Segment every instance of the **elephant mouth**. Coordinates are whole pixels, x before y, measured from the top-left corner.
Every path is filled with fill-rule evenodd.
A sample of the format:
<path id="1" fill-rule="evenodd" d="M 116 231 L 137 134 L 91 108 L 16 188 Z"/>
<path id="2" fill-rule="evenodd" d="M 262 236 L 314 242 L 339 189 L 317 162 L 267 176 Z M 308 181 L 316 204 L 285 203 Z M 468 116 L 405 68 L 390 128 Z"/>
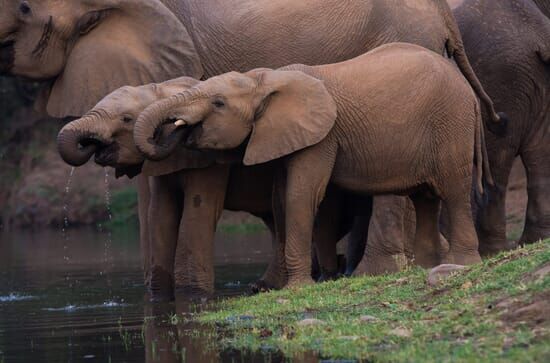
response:
<path id="1" fill-rule="evenodd" d="M 174 145 L 181 143 L 187 146 L 187 143 L 193 133 L 193 131 L 202 125 L 202 121 L 192 125 L 181 126 L 179 127 L 174 126 L 174 122 L 176 122 L 176 119 L 171 118 L 165 120 L 155 131 L 152 137 L 149 141 L 154 145 L 161 146 L 170 145 Z"/>
<path id="2" fill-rule="evenodd" d="M 121 177 L 126 176 L 130 179 L 131 179 L 140 174 L 142 170 L 143 164 L 144 163 L 142 163 L 135 165 L 121 166 L 117 166 L 115 169 L 115 176 L 117 179 Z"/>
<path id="3" fill-rule="evenodd" d="M 15 41 L 8 41 L 0 43 L 0 75 L 4 75 L 10 73 L 13 67 L 15 56 L 15 48 L 14 50 Z"/>
<path id="4" fill-rule="evenodd" d="M 205 120 L 201 120 L 193 124 L 179 127 L 173 126 L 177 119 L 171 118 L 164 121 L 162 125 L 155 132 L 152 139 L 153 142 L 158 145 L 167 144 L 174 141 L 177 138 L 179 142 L 180 142 L 187 147 L 192 148 L 196 147 L 199 134 L 202 133 L 202 125 Z"/>
<path id="5" fill-rule="evenodd" d="M 94 158 L 95 163 L 101 166 L 106 166 L 117 167 L 118 155 L 119 147 L 117 143 L 112 143 L 110 144 L 98 144 L 97 147 Z"/>

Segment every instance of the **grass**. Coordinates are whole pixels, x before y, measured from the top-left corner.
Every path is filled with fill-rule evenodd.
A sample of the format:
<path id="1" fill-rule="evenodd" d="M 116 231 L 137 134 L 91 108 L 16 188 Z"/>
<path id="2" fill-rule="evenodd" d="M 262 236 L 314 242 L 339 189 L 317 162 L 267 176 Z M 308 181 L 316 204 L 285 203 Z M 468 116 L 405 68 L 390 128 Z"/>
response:
<path id="1" fill-rule="evenodd" d="M 550 239 L 512 252 L 503 253 L 478 265 L 472 266 L 447 279 L 436 288 L 426 284 L 427 271 L 417 268 L 386 276 L 352 278 L 289 290 L 278 291 L 216 302 L 196 319 L 200 322 L 217 327 L 219 342 L 225 348 L 251 350 L 280 351 L 288 357 L 297 356 L 310 352 L 327 359 L 353 359 L 361 361 L 394 362 L 550 362 L 550 334 L 548 301 L 550 297 L 550 274 L 538 278 L 533 272 L 541 267 L 550 265 Z M 540 302 L 547 309 L 529 314 L 520 314 L 517 309 Z M 305 326 L 298 322 L 308 318 L 320 319 L 321 323 Z M 374 317 L 375 321 L 365 321 L 365 314 Z"/>

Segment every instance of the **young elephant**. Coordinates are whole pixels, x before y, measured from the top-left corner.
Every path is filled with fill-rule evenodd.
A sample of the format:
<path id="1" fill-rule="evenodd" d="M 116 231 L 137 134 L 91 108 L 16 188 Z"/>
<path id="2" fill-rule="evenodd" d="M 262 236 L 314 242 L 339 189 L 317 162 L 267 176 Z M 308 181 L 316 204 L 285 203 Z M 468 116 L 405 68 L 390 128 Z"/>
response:
<path id="1" fill-rule="evenodd" d="M 108 95 L 83 117 L 67 124 L 58 134 L 58 147 L 60 155 L 70 165 L 79 166 L 85 163 L 94 155 L 96 163 L 115 168 L 117 176 L 126 175 L 132 177 L 142 172 L 149 177 L 152 188 L 151 200 L 147 212 L 141 214 L 148 215 L 151 237 L 140 240 L 152 243 L 141 247 L 145 252 L 146 280 L 154 298 L 171 296 L 177 267 L 184 273 L 197 265 L 209 266 L 211 271 L 201 271 L 204 280 L 191 284 L 200 287 L 191 293 L 211 293 L 213 286 L 213 245 L 207 242 L 209 238 L 203 234 L 194 237 L 201 244 L 193 245 L 185 242 L 182 237 L 186 234 L 199 234 L 197 225 L 207 223 L 207 218 L 196 218 L 191 226 L 183 222 L 181 217 L 184 207 L 192 208 L 201 203 L 213 203 L 211 193 L 206 193 L 201 197 L 184 198 L 183 191 L 185 185 L 196 183 L 199 189 L 205 179 L 214 183 L 218 181 L 209 167 L 215 159 L 211 153 L 193 151 L 169 142 L 164 145 L 164 152 L 169 158 L 156 162 L 145 160 L 134 144 L 133 131 L 135 121 L 143 110 L 152 103 L 181 92 L 200 82 L 192 78 L 183 77 L 165 82 L 135 87 L 123 87 Z M 356 226 L 355 216 L 370 217 L 370 204 L 347 198 L 336 189 L 326 200 L 319 217 L 321 222 L 315 233 L 317 243 L 320 247 L 318 255 L 324 278 L 332 277 L 337 273 L 336 244 L 351 228 L 357 236 L 351 238 L 350 246 L 360 246 L 369 225 Z M 262 219 L 273 233 L 272 200 L 273 169 L 269 164 L 252 167 L 232 166 L 226 164 L 213 166 L 213 170 L 228 175 L 229 186 L 221 188 L 225 194 L 222 205 L 217 205 L 218 217 L 222 209 L 246 211 Z M 286 282 L 283 252 L 276 250 L 269 267 L 256 288 L 281 288 Z M 348 273 L 352 272 L 363 254 L 362 250 L 348 253 Z M 168 124 L 165 131 L 167 137 L 174 127 Z M 208 231 L 214 235 L 216 225 L 209 225 Z M 180 277 L 189 281 L 191 273 Z M 185 168 L 192 168 L 196 173 L 188 173 Z"/>
<path id="2" fill-rule="evenodd" d="M 258 69 L 244 74 L 233 72 L 209 79 L 180 94 L 152 105 L 141 114 L 134 129 L 134 137 L 138 148 L 146 153 L 153 153 L 163 141 L 151 139 L 161 125 L 172 122 L 180 128 L 175 131 L 188 147 L 203 149 L 239 149 L 245 165 L 255 165 L 276 160 L 280 167 L 274 190 L 281 192 L 282 198 L 274 198 L 274 214 L 279 209 L 284 210 L 285 228 L 285 255 L 290 285 L 310 282 L 310 244 L 315 215 L 329 182 L 348 191 L 370 195 L 395 193 L 412 196 L 416 210 L 417 220 L 414 250 L 416 264 L 428 267 L 440 264 L 438 219 L 440 200 L 447 205 L 450 217 L 449 262 L 468 264 L 479 262 L 478 242 L 472 220 L 470 205 L 470 193 L 474 156 L 477 161 L 479 189 L 483 173 L 490 180 L 485 154 L 484 136 L 478 101 L 472 89 L 449 60 L 418 46 L 396 42 L 380 47 L 359 57 L 337 64 L 318 66 L 292 65 L 278 70 Z"/>

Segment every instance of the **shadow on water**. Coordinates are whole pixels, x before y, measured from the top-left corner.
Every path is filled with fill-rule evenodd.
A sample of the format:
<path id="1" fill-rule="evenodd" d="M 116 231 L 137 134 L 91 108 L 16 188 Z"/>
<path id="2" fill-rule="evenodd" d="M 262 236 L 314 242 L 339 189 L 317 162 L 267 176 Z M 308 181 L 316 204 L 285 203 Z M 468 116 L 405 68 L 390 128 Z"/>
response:
<path id="1" fill-rule="evenodd" d="M 164 304 L 150 304 L 145 297 L 136 231 L 117 231 L 108 236 L 93 229 L 72 229 L 64 236 L 58 231 L 44 231 L 37 233 L 18 231 L 0 233 L 0 362 L 213 362 L 271 362 L 286 361 L 283 357 L 273 352 L 245 353 L 234 351 L 221 351 L 216 344 L 216 329 L 196 325 L 183 318 L 198 307 L 186 301 Z M 221 297 L 244 293 L 248 284 L 261 276 L 270 257 L 270 238 L 266 232 L 252 234 L 229 234 L 217 236 L 216 251 L 216 288 Z M 107 261 L 104 254 L 105 238 L 111 238 L 110 257 Z"/>

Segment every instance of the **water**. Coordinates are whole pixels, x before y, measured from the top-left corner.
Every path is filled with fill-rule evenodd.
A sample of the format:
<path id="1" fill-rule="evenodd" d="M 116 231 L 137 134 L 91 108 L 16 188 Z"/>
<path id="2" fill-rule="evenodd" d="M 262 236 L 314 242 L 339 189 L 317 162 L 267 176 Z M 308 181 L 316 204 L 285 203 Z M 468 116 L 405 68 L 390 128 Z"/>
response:
<path id="1" fill-rule="evenodd" d="M 216 346 L 214 331 L 209 332 L 203 327 L 171 320 L 175 313 L 188 313 L 190 308 L 187 301 L 164 304 L 150 304 L 145 294 L 139 254 L 137 230 L 114 232 L 109 236 L 94 229 L 71 229 L 68 239 L 60 231 L 50 230 L 31 233 L 22 231 L 0 232 L 0 362 L 229 362 L 248 362 L 283 361 L 282 357 L 276 354 L 262 353 L 244 355 L 237 351 L 221 352 Z M 254 235 L 218 235 L 216 247 L 216 288 L 221 297 L 243 293 L 248 283 L 261 276 L 269 259 L 270 239 L 266 232 Z M 110 239 L 109 260 L 106 267 L 104 247 L 106 237 Z M 66 245 L 70 252 L 70 258 L 66 259 Z"/>

